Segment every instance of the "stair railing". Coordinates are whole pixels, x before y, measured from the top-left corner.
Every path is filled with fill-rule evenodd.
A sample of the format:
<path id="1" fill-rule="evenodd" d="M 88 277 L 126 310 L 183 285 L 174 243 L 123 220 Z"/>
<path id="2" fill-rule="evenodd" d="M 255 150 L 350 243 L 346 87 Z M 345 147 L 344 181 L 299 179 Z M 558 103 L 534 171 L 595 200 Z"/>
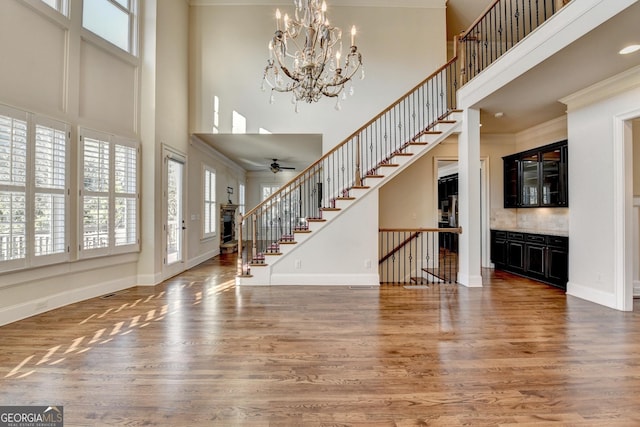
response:
<path id="1" fill-rule="evenodd" d="M 414 229 L 392 228 L 379 229 L 379 240 L 378 244 L 379 256 L 379 275 L 381 284 L 404 284 L 420 285 L 432 283 L 457 283 L 458 264 L 457 250 L 458 246 L 458 235 L 462 232 L 462 228 L 420 228 Z"/>
<path id="2" fill-rule="evenodd" d="M 379 171 L 394 155 L 405 152 L 409 146 L 417 141 L 457 108 L 456 90 L 470 80 L 553 14 L 570 0 L 496 0 L 474 24 L 457 38 L 456 53 L 452 59 L 376 116 L 261 203 L 239 219 L 238 276 L 250 276 L 250 267 L 266 265 L 266 255 L 280 253 L 281 245 L 295 243 L 295 233 L 309 232 L 309 221 L 322 221 L 322 212 L 334 209 L 336 200 L 349 197 L 352 189 L 366 186 L 367 178 L 382 175 Z"/>
<path id="3" fill-rule="evenodd" d="M 245 241 L 239 241 L 238 250 L 240 260 L 239 275 L 248 276 L 251 266 L 258 267 L 266 263 L 266 255 L 280 253 L 280 246 L 295 242 L 295 233 L 308 232 L 308 221 L 321 221 L 323 211 L 335 209 L 336 200 L 350 197 L 350 191 L 354 188 L 366 186 L 367 177 L 379 175 L 379 167 L 388 163 L 393 155 L 406 152 L 407 148 L 456 108 L 456 94 L 459 72 L 457 59 L 453 58 L 447 63 L 339 144 L 261 203 L 244 215 L 239 222 Z"/>

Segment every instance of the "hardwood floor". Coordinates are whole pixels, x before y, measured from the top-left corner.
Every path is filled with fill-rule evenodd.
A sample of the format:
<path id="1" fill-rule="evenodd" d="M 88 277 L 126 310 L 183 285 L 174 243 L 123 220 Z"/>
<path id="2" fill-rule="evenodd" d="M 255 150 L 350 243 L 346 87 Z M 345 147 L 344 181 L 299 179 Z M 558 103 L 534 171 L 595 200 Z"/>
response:
<path id="1" fill-rule="evenodd" d="M 485 287 L 471 289 L 455 285 L 431 285 L 427 289 L 322 287 L 234 287 L 235 256 L 224 254 L 154 288 L 134 288 L 106 298 L 98 298 L 56 310 L 0 328 L 0 405 L 64 405 L 65 426 L 488 426 L 492 425 L 553 426 L 640 426 L 640 306 L 636 300 L 635 313 L 622 313 L 567 296 L 558 289 L 504 273 L 487 271 Z"/>

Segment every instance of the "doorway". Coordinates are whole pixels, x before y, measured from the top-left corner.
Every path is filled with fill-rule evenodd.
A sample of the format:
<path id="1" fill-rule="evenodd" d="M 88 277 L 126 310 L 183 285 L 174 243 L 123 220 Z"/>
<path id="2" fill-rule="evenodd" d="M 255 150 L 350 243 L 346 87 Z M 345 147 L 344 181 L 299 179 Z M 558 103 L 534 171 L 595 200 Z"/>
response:
<path id="1" fill-rule="evenodd" d="M 490 237 L 489 212 L 490 208 L 489 203 L 489 184 L 488 180 L 489 174 L 489 162 L 487 157 L 483 156 L 480 161 L 480 211 L 478 214 L 481 227 L 481 246 L 480 250 L 481 256 L 481 266 L 487 268 L 491 268 L 490 255 Z M 437 157 L 435 160 L 435 179 L 437 183 L 441 178 L 458 174 L 458 162 L 456 157 Z M 440 198 L 440 187 L 435 192 L 437 215 L 440 221 L 444 210 Z M 457 194 L 457 183 L 456 185 L 456 196 Z"/>
<path id="2" fill-rule="evenodd" d="M 186 227 L 184 213 L 185 208 L 186 156 L 164 146 L 163 153 L 164 162 L 163 179 L 163 246 L 164 250 L 163 261 L 163 278 L 168 278 L 185 270 L 186 253 L 185 248 L 185 233 Z"/>

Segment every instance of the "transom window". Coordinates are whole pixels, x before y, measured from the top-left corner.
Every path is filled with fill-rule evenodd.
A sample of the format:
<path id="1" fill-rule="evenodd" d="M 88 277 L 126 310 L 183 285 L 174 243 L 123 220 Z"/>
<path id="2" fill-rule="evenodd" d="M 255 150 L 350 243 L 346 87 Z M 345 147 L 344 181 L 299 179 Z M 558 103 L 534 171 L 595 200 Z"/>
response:
<path id="1" fill-rule="evenodd" d="M 137 0 L 84 0 L 83 5 L 83 14 L 82 23 L 83 27 L 100 37 L 104 39 L 123 50 L 132 54 L 136 54 L 136 37 L 137 33 L 136 14 L 136 10 Z M 45 0 L 53 2 L 54 0 Z"/>

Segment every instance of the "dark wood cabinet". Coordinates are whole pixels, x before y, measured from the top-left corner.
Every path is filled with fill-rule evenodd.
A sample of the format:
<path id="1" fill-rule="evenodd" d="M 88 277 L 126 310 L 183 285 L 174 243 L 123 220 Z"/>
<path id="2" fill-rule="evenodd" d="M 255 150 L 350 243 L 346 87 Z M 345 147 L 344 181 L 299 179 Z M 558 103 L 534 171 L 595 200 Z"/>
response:
<path id="1" fill-rule="evenodd" d="M 560 236 L 526 233 L 500 230 L 491 230 L 491 260 L 497 269 L 508 271 L 544 282 L 565 289 L 568 278 L 568 237 Z"/>
<path id="2" fill-rule="evenodd" d="M 504 166 L 504 208 L 533 207 L 568 207 L 568 151 L 567 140 L 556 143 L 508 156 L 503 158 Z"/>

